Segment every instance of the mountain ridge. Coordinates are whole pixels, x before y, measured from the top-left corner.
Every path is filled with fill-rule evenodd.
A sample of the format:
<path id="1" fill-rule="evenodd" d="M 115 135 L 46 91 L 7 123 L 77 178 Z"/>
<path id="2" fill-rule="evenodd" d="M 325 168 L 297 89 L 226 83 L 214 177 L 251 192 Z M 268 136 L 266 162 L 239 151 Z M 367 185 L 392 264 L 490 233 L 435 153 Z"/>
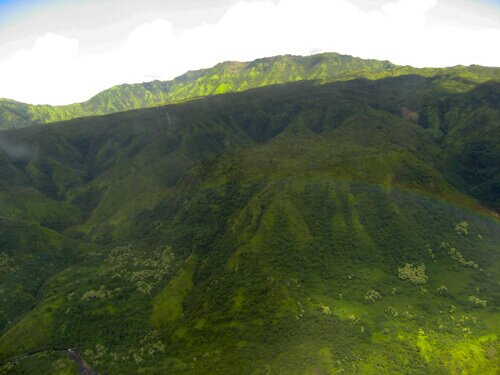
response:
<path id="1" fill-rule="evenodd" d="M 409 74 L 441 77 L 445 80 L 447 75 L 467 80 L 460 83 L 454 82 L 450 90 L 465 90 L 478 83 L 500 79 L 500 68 L 492 68 L 476 66 L 465 67 L 459 66 L 448 68 L 415 68 L 408 66 L 399 66 L 387 61 L 364 59 L 336 53 L 323 53 L 309 56 L 282 55 L 258 59 L 248 62 L 225 61 L 210 68 L 189 71 L 169 81 L 155 81 L 133 84 L 122 84 L 103 91 L 84 102 L 60 106 L 40 105 L 32 105 L 7 99 L 0 99 L 0 130 L 27 126 L 88 116 L 119 112 L 126 110 L 151 107 L 179 102 L 203 96 L 246 90 L 246 89 L 303 80 L 316 80 L 323 83 L 358 78 L 370 78 L 374 79 Z"/>

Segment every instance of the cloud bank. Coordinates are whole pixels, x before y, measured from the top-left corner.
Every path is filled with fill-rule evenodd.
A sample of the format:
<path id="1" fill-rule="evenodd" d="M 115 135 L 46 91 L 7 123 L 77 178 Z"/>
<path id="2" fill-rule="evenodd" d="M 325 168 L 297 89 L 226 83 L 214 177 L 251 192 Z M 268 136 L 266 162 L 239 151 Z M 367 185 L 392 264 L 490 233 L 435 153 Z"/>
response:
<path id="1" fill-rule="evenodd" d="M 170 79 L 188 70 L 208 67 L 225 60 L 246 61 L 261 57 L 282 54 L 308 54 L 321 51 L 332 51 L 366 58 L 387 59 L 395 63 L 417 66 L 441 66 L 478 64 L 500 66 L 500 49 L 494 47 L 500 39 L 500 25 L 472 26 L 462 25 L 447 17 L 444 6 L 437 0 L 401 0 L 366 9 L 351 1 L 343 0 L 283 0 L 240 2 L 229 8 L 217 23 L 199 25 L 180 32 L 174 29 L 172 22 L 166 19 L 158 19 L 140 24 L 119 42 L 106 50 L 83 49 L 78 38 L 65 36 L 59 33 L 47 33 L 39 37 L 34 44 L 0 59 L 0 96 L 31 103 L 66 104 L 85 100 L 100 91 L 120 83 Z"/>

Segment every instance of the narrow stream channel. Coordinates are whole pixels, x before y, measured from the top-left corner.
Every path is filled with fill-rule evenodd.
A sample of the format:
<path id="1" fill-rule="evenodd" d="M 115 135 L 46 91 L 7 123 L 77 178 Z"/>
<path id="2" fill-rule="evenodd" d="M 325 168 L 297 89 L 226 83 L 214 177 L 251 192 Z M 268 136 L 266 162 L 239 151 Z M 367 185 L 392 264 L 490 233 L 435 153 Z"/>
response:
<path id="1" fill-rule="evenodd" d="M 91 368 L 85 361 L 81 356 L 76 348 L 71 348 L 67 350 L 68 356 L 69 358 L 75 362 L 81 375 L 98 375 L 98 373 Z"/>
<path id="2" fill-rule="evenodd" d="M 50 352 L 57 353 L 67 353 L 69 359 L 73 361 L 77 366 L 78 370 L 81 375 L 99 375 L 96 371 L 92 369 L 90 365 L 83 359 L 76 348 L 62 349 L 55 348 L 51 349 L 41 349 L 25 353 L 12 358 L 5 363 L 15 364 L 25 358 L 42 353 L 46 353 Z"/>

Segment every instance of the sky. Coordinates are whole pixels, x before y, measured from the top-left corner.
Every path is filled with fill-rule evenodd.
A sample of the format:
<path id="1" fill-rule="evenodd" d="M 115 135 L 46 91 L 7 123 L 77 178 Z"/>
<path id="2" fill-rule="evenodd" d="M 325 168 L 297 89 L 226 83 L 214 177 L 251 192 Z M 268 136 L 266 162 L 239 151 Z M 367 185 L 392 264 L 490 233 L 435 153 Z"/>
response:
<path id="1" fill-rule="evenodd" d="M 283 54 L 307 55 L 324 52 L 335 52 L 366 58 L 386 60 L 403 65 L 438 67 L 475 64 L 500 67 L 500 0 L 215 0 L 0 0 L 0 97 L 36 104 L 58 105 L 84 101 L 101 91 L 117 84 L 171 79 L 189 70 L 207 68 L 226 60 L 249 61 L 259 58 Z"/>

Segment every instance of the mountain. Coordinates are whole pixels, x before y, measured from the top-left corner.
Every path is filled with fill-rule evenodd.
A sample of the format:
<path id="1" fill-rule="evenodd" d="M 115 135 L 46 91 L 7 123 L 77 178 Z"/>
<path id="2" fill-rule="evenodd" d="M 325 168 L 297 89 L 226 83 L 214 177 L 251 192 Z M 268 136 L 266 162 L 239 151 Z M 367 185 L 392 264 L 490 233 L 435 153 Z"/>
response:
<path id="1" fill-rule="evenodd" d="M 325 53 L 306 57 L 287 55 L 261 59 L 250 62 L 227 62 L 216 65 L 212 68 L 189 72 L 171 81 L 154 81 L 149 83 L 120 85 L 100 93 L 86 102 L 63 106 L 31 105 L 4 99 L 0 101 L 0 130 L 10 129 L 29 126 L 35 124 L 65 120 L 87 116 L 97 115 L 180 102 L 194 98 L 230 92 L 244 91 L 248 89 L 304 80 L 315 80 L 323 83 L 358 78 L 378 79 L 387 77 L 411 74 L 439 77 L 436 83 L 454 92 L 468 90 L 478 84 L 491 80 L 500 80 L 500 69 L 476 66 L 464 67 L 460 66 L 442 69 L 418 69 L 406 66 L 397 66 L 387 61 L 367 60 L 334 53 Z M 450 83 L 449 76 L 456 78 Z"/>
<path id="2" fill-rule="evenodd" d="M 0 374 L 76 374 L 79 368 L 67 357 L 67 348 L 77 351 L 90 367 L 102 374 L 267 374 L 424 374 L 497 374 L 500 362 L 500 240 L 499 205 L 500 83 L 473 84 L 456 75 L 404 75 L 376 80 L 356 79 L 319 85 L 309 80 L 196 99 L 183 103 L 79 119 L 0 133 Z"/>

